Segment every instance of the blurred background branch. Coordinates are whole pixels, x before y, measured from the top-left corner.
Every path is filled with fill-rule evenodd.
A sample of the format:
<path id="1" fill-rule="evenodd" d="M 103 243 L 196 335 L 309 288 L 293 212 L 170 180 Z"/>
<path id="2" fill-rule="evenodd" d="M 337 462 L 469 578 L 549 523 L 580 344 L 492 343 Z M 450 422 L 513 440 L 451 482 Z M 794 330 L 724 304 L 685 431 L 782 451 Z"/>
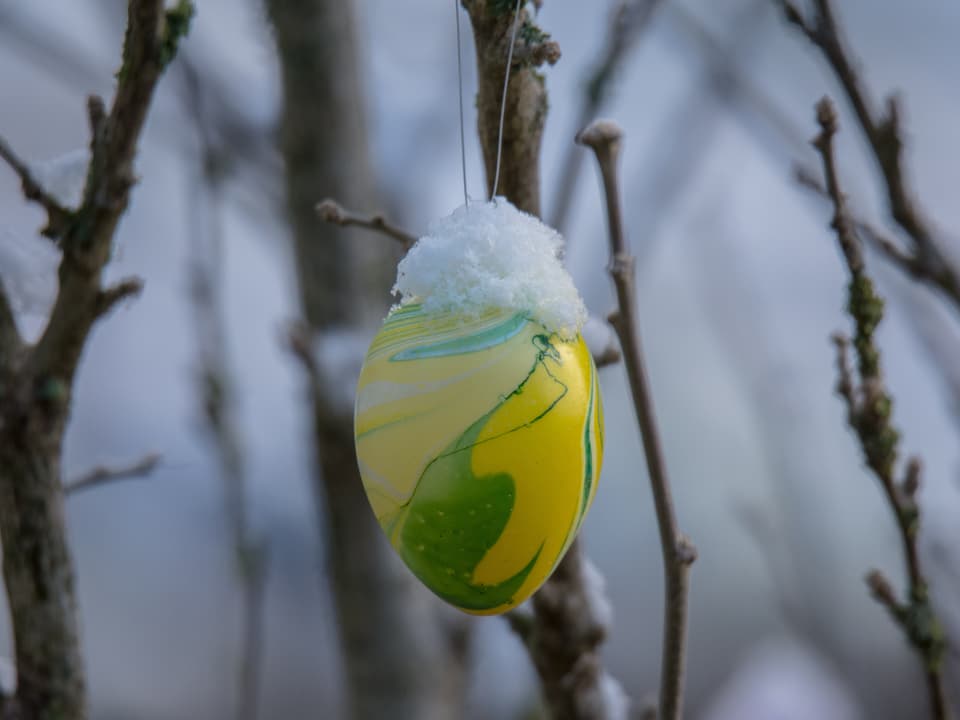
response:
<path id="1" fill-rule="evenodd" d="M 252 530 L 245 440 L 236 419 L 238 394 L 230 367 L 229 345 L 225 328 L 222 285 L 225 265 L 222 223 L 223 185 L 230 172 L 231 147 L 218 138 L 232 138 L 234 133 L 224 132 L 209 114 L 203 80 L 190 56 L 186 54 L 180 61 L 179 76 L 183 105 L 191 113 L 200 148 L 199 165 L 194 171 L 196 179 L 188 184 L 191 239 L 191 253 L 188 272 L 196 338 L 198 398 L 201 404 L 204 421 L 218 460 L 223 489 L 225 516 L 234 558 L 235 572 L 241 596 L 241 627 L 235 682 L 235 717 L 239 720 L 256 720 L 259 716 L 265 636 L 264 622 L 269 552 L 268 544 Z"/>
<path id="2" fill-rule="evenodd" d="M 104 465 L 98 466 L 84 474 L 66 483 L 64 489 L 65 494 L 69 494 L 119 480 L 146 478 L 157 468 L 161 461 L 161 455 L 157 453 L 151 453 L 130 464 L 119 466 L 110 466 Z"/>
<path id="3" fill-rule="evenodd" d="M 317 212 L 320 218 L 326 222 L 345 227 L 355 226 L 378 232 L 400 243 L 404 250 L 409 250 L 416 240 L 414 236 L 407 232 L 396 227 L 386 220 L 382 214 L 376 214 L 369 216 L 361 216 L 345 209 L 332 199 L 328 198 L 320 202 L 317 206 Z"/>
<path id="4" fill-rule="evenodd" d="M 575 133 L 593 121 L 615 93 L 615 83 L 622 71 L 622 66 L 653 20 L 656 10 L 663 4 L 663 0 L 617 0 L 610 9 L 606 40 L 586 80 L 578 118 L 575 125 Z M 551 208 L 550 225 L 564 234 L 572 206 L 581 168 L 583 155 L 574 143 L 570 143 L 565 152 L 554 194 Z"/>
<path id="5" fill-rule="evenodd" d="M 351 206 L 376 206 L 375 179 L 369 156 L 354 3 L 341 0 L 307 0 L 298 4 L 269 0 L 265 2 L 279 53 L 283 93 L 281 148 L 285 166 L 288 217 L 292 233 L 301 311 L 310 335 L 312 366 L 321 372 L 343 363 L 351 380 L 314 383 L 307 396 L 312 411 L 316 470 L 314 489 L 319 521 L 323 527 L 346 675 L 348 716 L 360 720 L 385 717 L 430 720 L 455 716 L 463 700 L 463 657 L 452 651 L 461 642 L 448 634 L 440 621 L 440 605 L 400 566 L 375 520 L 364 493 L 353 450 L 352 401 L 340 402 L 355 383 L 366 346 L 342 331 L 379 313 L 362 279 L 363 269 L 386 259 L 378 244 L 369 245 L 361 254 L 355 230 L 326 224 L 316 215 L 316 203 L 324 197 L 336 197 Z"/>

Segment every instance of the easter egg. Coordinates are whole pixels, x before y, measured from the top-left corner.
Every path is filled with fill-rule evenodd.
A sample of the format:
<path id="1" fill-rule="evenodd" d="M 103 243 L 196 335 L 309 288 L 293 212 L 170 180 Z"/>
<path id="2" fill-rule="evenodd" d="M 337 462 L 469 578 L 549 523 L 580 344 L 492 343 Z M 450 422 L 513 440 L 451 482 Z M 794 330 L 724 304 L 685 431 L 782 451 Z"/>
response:
<path id="1" fill-rule="evenodd" d="M 442 599 L 467 613 L 488 615 L 504 612 L 524 601 L 545 582 L 573 540 L 595 495 L 600 471 L 603 439 L 602 409 L 597 374 L 590 354 L 579 332 L 566 337 L 549 330 L 525 311 L 492 308 L 471 316 L 456 312 L 426 311 L 421 303 L 409 302 L 393 309 L 371 344 L 359 378 L 355 412 L 356 451 L 365 491 L 378 521 L 394 549 L 417 578 Z"/>

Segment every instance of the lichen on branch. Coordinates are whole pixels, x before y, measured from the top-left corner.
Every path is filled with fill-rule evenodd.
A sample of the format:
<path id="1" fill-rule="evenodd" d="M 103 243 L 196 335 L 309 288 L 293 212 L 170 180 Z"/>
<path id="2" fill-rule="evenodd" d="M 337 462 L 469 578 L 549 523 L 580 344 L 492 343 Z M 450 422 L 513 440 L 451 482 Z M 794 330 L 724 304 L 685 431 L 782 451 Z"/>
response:
<path id="1" fill-rule="evenodd" d="M 928 582 L 922 569 L 917 543 L 920 524 L 920 510 L 916 498 L 920 483 L 921 467 L 918 459 L 912 458 L 907 464 L 901 480 L 896 477 L 900 435 L 893 423 L 893 399 L 884 382 L 880 350 L 875 341 L 875 332 L 883 317 L 884 304 L 866 271 L 862 247 L 840 186 L 833 145 L 838 126 L 835 108 L 827 97 L 817 104 L 817 117 L 821 130 L 813 142 L 822 159 L 826 189 L 835 209 L 831 223 L 849 273 L 847 311 L 854 324 L 853 344 L 857 362 L 856 376 L 849 360 L 849 341 L 842 333 L 835 334 L 838 380 L 836 388 L 846 406 L 848 423 L 858 438 L 866 464 L 877 478 L 896 521 L 902 545 L 907 583 L 906 598 L 899 600 L 887 579 L 876 569 L 867 574 L 867 583 L 874 598 L 888 610 L 922 660 L 933 719 L 944 720 L 950 717 L 942 673 L 942 662 L 947 646 L 944 629 L 931 603 Z"/>

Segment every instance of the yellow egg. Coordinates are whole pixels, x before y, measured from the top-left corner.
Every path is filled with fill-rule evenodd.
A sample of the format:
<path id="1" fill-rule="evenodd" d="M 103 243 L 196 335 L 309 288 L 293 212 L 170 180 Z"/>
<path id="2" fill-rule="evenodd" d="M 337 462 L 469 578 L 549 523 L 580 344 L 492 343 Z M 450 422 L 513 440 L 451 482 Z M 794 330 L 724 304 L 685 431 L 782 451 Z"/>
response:
<path id="1" fill-rule="evenodd" d="M 575 536 L 595 494 L 601 466 L 603 426 L 600 394 L 593 360 L 580 335 L 566 341 L 522 313 L 495 310 L 475 318 L 425 312 L 420 305 L 410 303 L 392 312 L 370 346 L 359 380 L 355 414 L 356 449 L 364 487 L 378 521 L 406 565 L 437 596 L 466 612 L 485 615 L 504 612 L 524 601 L 549 577 Z"/>

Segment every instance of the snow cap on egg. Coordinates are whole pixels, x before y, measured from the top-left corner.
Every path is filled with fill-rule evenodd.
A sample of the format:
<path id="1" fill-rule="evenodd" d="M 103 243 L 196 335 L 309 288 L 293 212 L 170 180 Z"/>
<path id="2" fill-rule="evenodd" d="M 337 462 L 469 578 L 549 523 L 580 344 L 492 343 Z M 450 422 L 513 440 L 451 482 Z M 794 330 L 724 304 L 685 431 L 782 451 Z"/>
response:
<path id="1" fill-rule="evenodd" d="M 531 215 L 520 211 L 503 197 L 491 201 L 472 203 L 431 224 L 427 235 L 419 239 L 399 265 L 397 280 L 392 292 L 401 295 L 401 305 L 419 301 L 426 312 L 453 312 L 472 317 L 493 309 L 515 310 L 524 313 L 564 339 L 572 339 L 580 331 L 586 318 L 584 303 L 560 259 L 564 243 L 560 234 Z"/>

